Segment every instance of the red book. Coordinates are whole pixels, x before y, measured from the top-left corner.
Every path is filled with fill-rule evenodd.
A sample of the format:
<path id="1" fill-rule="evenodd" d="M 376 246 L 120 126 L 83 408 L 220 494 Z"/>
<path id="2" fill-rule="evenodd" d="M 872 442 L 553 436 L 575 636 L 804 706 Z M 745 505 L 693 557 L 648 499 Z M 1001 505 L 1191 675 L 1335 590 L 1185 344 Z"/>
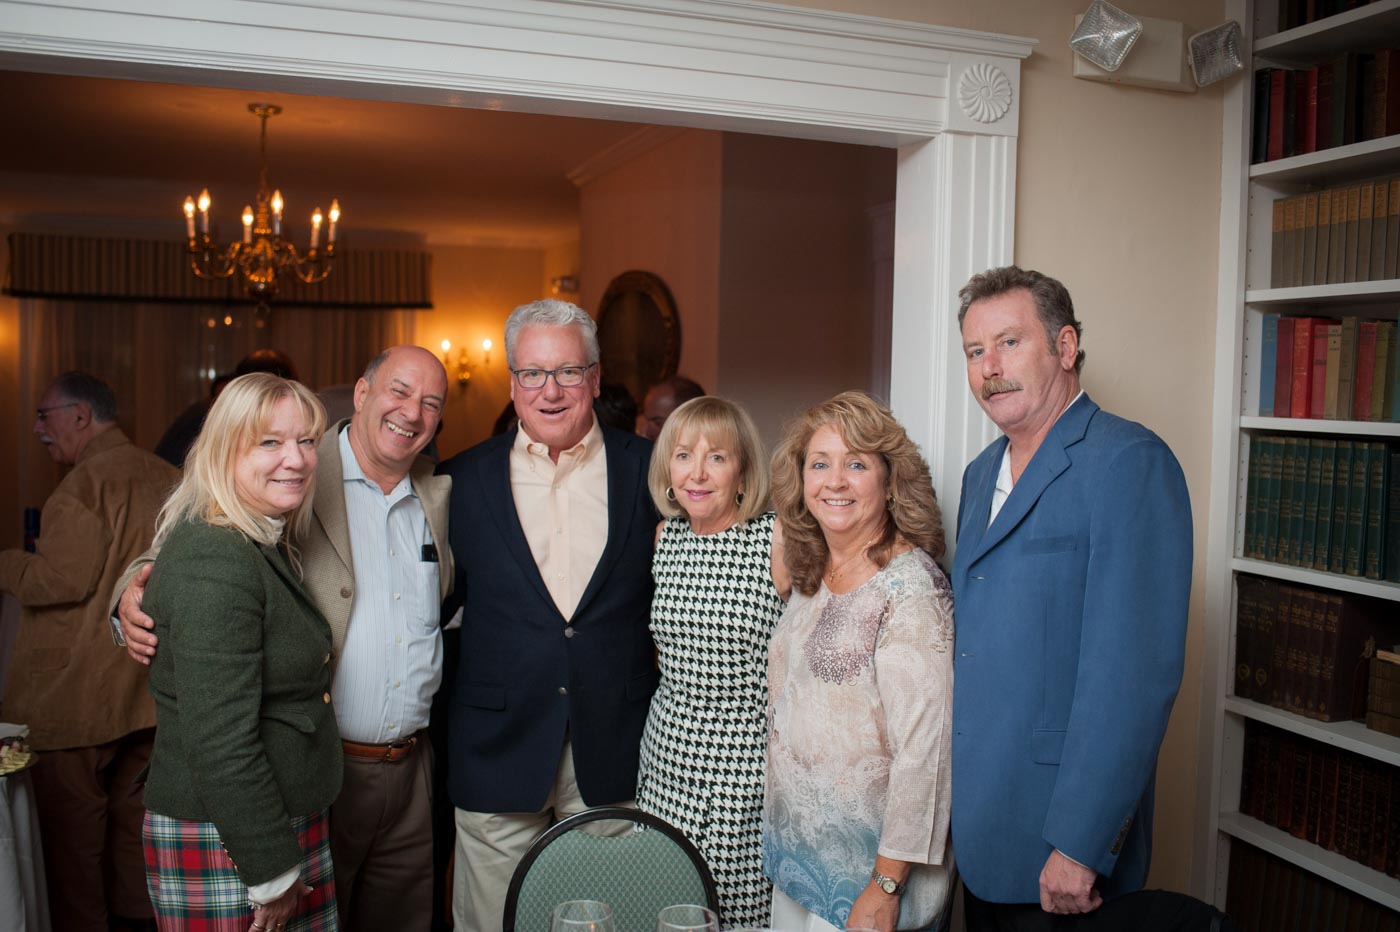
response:
<path id="1" fill-rule="evenodd" d="M 1273 412 L 1276 417 L 1291 417 L 1291 392 L 1293 365 L 1293 347 L 1294 319 L 1284 317 L 1279 319 L 1278 326 L 1275 365 L 1275 387 Z"/>
<path id="2" fill-rule="evenodd" d="M 1297 72 L 1296 105 L 1297 109 L 1295 153 L 1300 154 L 1314 152 L 1317 148 L 1319 76 L 1319 69 L 1315 67 Z"/>
<path id="3" fill-rule="evenodd" d="M 1269 133 L 1267 149 L 1267 160 L 1282 159 L 1284 152 L 1285 97 L 1290 73 L 1287 69 L 1278 69 L 1271 74 L 1270 99 Z"/>
<path id="4" fill-rule="evenodd" d="M 1312 341 L 1311 378 L 1308 411 L 1307 417 L 1324 419 L 1327 376 L 1328 346 L 1329 329 L 1335 323 L 1327 320 L 1320 320 L 1315 322 L 1312 328 Z"/>
<path id="5" fill-rule="evenodd" d="M 1375 362 L 1378 327 L 1376 320 L 1365 320 L 1360 322 L 1356 356 L 1354 396 L 1351 420 L 1368 421 L 1370 417 L 1370 411 Z"/>
<path id="6" fill-rule="evenodd" d="M 1294 327 L 1290 416 L 1297 418 L 1308 418 L 1312 394 L 1314 325 L 1318 320 L 1310 317 L 1294 318 Z M 1325 366 L 1325 336 L 1323 340 Z"/>

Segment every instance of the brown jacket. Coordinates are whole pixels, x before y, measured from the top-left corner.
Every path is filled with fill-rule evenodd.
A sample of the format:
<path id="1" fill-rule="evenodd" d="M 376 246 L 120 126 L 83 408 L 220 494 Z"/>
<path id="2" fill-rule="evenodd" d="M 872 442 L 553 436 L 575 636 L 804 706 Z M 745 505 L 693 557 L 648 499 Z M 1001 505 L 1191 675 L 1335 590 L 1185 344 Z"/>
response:
<path id="1" fill-rule="evenodd" d="M 0 551 L 0 588 L 16 595 L 24 606 L 18 637 L 6 679 L 0 719 L 29 725 L 31 745 L 38 751 L 95 746 L 155 724 L 154 706 L 147 690 L 146 667 L 130 662 L 124 651 L 112 650 L 106 597 L 125 567 L 151 544 L 158 509 L 181 475 L 174 467 L 133 445 L 118 427 L 93 438 L 44 506 L 36 554 L 15 550 Z"/>

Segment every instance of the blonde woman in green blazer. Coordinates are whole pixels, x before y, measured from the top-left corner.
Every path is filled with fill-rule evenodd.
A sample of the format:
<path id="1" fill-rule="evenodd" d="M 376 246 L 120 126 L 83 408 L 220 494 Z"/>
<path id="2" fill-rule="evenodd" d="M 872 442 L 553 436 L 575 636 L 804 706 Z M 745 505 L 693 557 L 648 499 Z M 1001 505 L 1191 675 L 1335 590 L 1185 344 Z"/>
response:
<path id="1" fill-rule="evenodd" d="M 150 688 L 157 706 L 157 735 L 145 792 L 147 881 L 161 930 L 316 930 L 336 928 L 336 904 L 325 812 L 341 788 L 341 745 L 330 703 L 331 630 L 303 589 L 296 545 L 307 529 L 324 410 L 313 394 L 301 384 L 257 372 L 235 379 L 220 393 L 187 460 L 184 478 L 161 512 L 155 543 L 161 548 L 143 600 L 163 645 L 150 667 Z"/>

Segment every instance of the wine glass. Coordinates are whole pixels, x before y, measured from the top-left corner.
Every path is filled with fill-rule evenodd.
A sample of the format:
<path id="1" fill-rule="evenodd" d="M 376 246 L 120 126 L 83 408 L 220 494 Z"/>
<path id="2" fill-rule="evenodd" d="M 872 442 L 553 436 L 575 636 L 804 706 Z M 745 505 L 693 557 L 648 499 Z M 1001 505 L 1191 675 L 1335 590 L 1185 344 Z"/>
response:
<path id="1" fill-rule="evenodd" d="M 591 900 L 575 900 L 562 903 L 555 907 L 552 919 L 551 932 L 616 932 L 612 908 L 605 903 Z"/>
<path id="2" fill-rule="evenodd" d="M 712 911 L 699 905 L 674 905 L 663 908 L 658 916 L 657 932 L 719 932 L 718 916 Z"/>

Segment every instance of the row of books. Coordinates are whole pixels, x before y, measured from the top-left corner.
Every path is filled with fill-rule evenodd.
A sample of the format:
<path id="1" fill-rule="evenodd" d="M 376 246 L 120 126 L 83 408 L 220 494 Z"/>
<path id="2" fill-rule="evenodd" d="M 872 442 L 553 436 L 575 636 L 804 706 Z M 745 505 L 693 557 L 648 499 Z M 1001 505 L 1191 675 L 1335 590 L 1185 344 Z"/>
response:
<path id="1" fill-rule="evenodd" d="M 1250 437 L 1247 470 L 1245 523 L 1242 556 L 1334 573 L 1400 582 L 1400 450 L 1385 442 L 1286 435 L 1257 434 Z"/>
<path id="2" fill-rule="evenodd" d="M 1358 183 L 1276 199 L 1272 202 L 1270 272 L 1271 287 L 1279 288 L 1393 279 L 1400 277 L 1400 178 L 1374 178 Z"/>
<path id="3" fill-rule="evenodd" d="M 1264 416 L 1366 421 L 1400 421 L 1400 350 L 1397 346 L 1397 322 L 1345 316 L 1340 319 L 1320 317 L 1289 317 L 1270 313 L 1263 318 L 1260 354 L 1259 413 Z"/>
<path id="4" fill-rule="evenodd" d="M 1365 6 L 1375 0 L 1282 0 L 1279 4 L 1279 31 L 1283 31 L 1311 23 L 1354 8 Z"/>
<path id="5" fill-rule="evenodd" d="M 1400 634 L 1400 626 L 1393 624 L 1394 605 L 1384 601 L 1241 574 L 1237 579 L 1235 670 L 1235 695 L 1321 721 L 1345 721 L 1364 717 L 1367 710 L 1370 660 L 1378 643 L 1387 644 Z"/>
<path id="6" fill-rule="evenodd" d="M 1393 877 L 1400 877 L 1400 774 L 1396 767 L 1253 720 L 1246 722 L 1241 774 L 1240 812 L 1301 839 Z"/>
<path id="7" fill-rule="evenodd" d="M 1400 655 L 1390 650 L 1379 649 L 1371 660 L 1368 687 L 1366 718 L 1367 727 L 1400 738 Z"/>
<path id="8" fill-rule="evenodd" d="M 1400 133 L 1400 49 L 1378 49 L 1371 52 L 1345 52 L 1315 66 L 1302 69 L 1267 68 L 1254 72 L 1251 160 L 1256 164 Z"/>
<path id="9" fill-rule="evenodd" d="M 1305 869 L 1255 847 L 1236 840 L 1231 842 L 1226 893 L 1226 911 L 1239 932 L 1399 932 L 1400 914 Z"/>

